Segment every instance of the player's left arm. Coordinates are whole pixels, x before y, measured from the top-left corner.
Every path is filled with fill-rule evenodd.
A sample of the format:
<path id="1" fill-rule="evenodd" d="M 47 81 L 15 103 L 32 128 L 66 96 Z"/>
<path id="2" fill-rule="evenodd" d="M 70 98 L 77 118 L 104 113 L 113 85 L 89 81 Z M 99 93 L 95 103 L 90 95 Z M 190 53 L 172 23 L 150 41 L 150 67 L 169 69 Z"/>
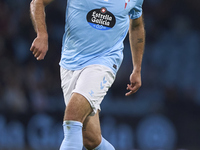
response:
<path id="1" fill-rule="evenodd" d="M 127 85 L 127 90 L 129 90 L 130 91 L 126 93 L 126 96 L 128 96 L 136 92 L 140 88 L 142 84 L 141 79 L 141 68 L 143 56 L 144 51 L 145 39 L 145 32 L 143 18 L 142 16 L 136 19 L 130 19 L 129 34 L 129 38 L 131 51 L 132 57 L 133 66 L 133 70 L 130 76 L 130 84 Z"/>

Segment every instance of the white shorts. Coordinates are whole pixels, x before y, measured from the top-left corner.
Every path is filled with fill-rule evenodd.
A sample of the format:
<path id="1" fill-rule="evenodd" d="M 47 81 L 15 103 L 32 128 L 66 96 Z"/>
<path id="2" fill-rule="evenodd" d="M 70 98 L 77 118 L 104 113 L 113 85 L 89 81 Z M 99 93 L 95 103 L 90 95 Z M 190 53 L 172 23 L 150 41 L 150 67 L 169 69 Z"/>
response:
<path id="1" fill-rule="evenodd" d="M 114 81 L 115 77 L 111 69 L 105 66 L 101 65 L 90 65 L 80 70 L 71 71 L 60 67 L 61 82 L 61 86 L 63 91 L 66 107 L 71 97 L 72 93 L 78 93 L 82 95 L 87 99 L 91 106 L 93 110 L 93 112 L 89 115 L 93 115 L 98 111 L 96 110 L 101 110 L 100 105 L 109 88 L 110 88 Z"/>

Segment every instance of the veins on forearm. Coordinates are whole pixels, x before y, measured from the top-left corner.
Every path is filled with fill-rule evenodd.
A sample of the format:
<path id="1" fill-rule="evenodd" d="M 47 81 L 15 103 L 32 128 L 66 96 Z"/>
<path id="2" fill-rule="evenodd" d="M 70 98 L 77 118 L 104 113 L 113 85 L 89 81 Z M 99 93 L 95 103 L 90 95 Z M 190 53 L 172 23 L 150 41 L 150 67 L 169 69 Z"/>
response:
<path id="1" fill-rule="evenodd" d="M 44 9 L 45 7 L 42 1 L 40 1 L 34 0 L 36 1 L 32 1 L 30 7 L 30 12 L 31 18 L 34 28 L 37 34 L 38 33 L 45 32 L 46 34 L 46 30 L 45 15 L 45 9 Z"/>

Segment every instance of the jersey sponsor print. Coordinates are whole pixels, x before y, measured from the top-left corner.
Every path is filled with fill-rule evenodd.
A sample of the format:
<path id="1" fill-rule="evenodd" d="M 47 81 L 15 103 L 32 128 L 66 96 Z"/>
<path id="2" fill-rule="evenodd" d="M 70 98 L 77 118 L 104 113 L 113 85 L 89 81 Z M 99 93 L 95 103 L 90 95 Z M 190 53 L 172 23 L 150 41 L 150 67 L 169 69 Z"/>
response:
<path id="1" fill-rule="evenodd" d="M 115 26 L 116 21 L 115 16 L 104 7 L 103 7 L 99 9 L 94 9 L 88 12 L 87 17 L 86 17 L 89 24 L 91 26 L 96 29 L 101 30 L 108 30 Z"/>

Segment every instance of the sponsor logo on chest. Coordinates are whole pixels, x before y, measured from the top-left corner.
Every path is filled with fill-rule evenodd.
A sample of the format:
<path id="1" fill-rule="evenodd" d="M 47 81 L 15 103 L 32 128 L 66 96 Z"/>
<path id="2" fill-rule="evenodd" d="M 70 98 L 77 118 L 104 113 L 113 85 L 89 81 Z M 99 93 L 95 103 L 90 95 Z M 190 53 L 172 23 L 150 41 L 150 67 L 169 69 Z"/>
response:
<path id="1" fill-rule="evenodd" d="M 116 23 L 116 19 L 115 16 L 104 7 L 103 7 L 99 9 L 94 9 L 88 12 L 87 17 L 86 17 L 88 22 L 90 25 L 91 26 L 96 29 L 101 30 L 108 30 L 114 27 L 115 23 Z"/>

